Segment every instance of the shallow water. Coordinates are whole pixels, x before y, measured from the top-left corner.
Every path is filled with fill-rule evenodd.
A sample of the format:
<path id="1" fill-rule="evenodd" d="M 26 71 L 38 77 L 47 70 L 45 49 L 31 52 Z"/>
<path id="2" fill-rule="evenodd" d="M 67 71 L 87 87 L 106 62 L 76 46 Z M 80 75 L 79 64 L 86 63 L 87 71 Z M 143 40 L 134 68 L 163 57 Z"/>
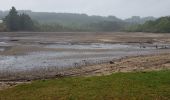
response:
<path id="1" fill-rule="evenodd" d="M 116 59 L 127 56 L 132 56 L 150 54 L 158 51 L 154 48 L 141 48 L 137 45 L 114 44 L 104 44 L 96 43 L 92 43 L 90 44 L 73 44 L 75 45 L 69 44 L 59 44 L 43 45 L 43 48 L 48 48 L 59 49 L 68 50 L 66 51 L 46 51 L 32 52 L 28 52 L 23 55 L 18 55 L 4 56 L 0 56 L 0 71 L 4 71 L 8 70 L 17 71 L 30 70 L 36 68 L 46 68 L 55 67 L 59 68 L 74 67 L 90 65 L 97 64 L 101 63 L 108 62 L 113 59 Z M 102 50 L 97 52 L 96 51 L 96 50 Z M 74 49 L 75 50 L 70 50 L 70 49 Z"/>
<path id="2" fill-rule="evenodd" d="M 138 48 L 140 47 L 135 46 L 120 44 L 108 44 L 96 43 L 86 44 L 88 43 L 84 44 L 86 43 L 82 44 L 73 44 L 75 45 L 69 44 L 62 44 L 54 45 L 56 44 L 44 46 L 47 48 L 58 48 L 73 49 L 125 49 L 132 48 L 130 49 L 134 48 L 132 49 Z"/>

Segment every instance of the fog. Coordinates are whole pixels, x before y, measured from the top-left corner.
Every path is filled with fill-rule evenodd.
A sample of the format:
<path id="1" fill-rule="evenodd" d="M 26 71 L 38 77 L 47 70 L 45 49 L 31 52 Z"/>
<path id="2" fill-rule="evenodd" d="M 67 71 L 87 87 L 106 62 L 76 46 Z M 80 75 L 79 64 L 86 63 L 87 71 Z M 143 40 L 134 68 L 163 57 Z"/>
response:
<path id="1" fill-rule="evenodd" d="M 57 12 L 76 13 L 85 13 L 91 15 L 101 15 L 103 16 L 114 15 L 121 18 L 127 18 L 133 16 L 143 16 L 141 17 L 149 16 L 153 16 L 157 17 L 169 15 L 170 13 L 170 0 L 26 0 L 28 1 L 22 0 L 0 0 L 0 10 L 8 10 L 12 7 L 10 6 L 14 6 L 19 10 L 31 10 L 39 12 Z"/>

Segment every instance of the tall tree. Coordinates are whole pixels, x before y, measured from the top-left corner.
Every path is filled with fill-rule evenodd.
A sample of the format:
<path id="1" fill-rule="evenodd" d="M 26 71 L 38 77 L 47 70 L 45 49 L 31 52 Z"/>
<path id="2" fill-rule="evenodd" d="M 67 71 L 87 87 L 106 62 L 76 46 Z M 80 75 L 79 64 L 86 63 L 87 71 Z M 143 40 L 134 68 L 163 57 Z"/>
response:
<path id="1" fill-rule="evenodd" d="M 19 22 L 19 16 L 17 11 L 14 6 L 13 8 L 12 6 L 12 8 L 9 13 L 5 18 L 4 21 L 7 27 L 10 31 L 18 31 L 19 29 L 19 25 L 20 27 Z"/>
<path id="2" fill-rule="evenodd" d="M 29 15 L 25 14 L 21 14 L 19 18 L 20 22 L 20 30 L 29 31 L 29 30 L 33 30 L 34 26 L 34 24 L 32 20 Z"/>

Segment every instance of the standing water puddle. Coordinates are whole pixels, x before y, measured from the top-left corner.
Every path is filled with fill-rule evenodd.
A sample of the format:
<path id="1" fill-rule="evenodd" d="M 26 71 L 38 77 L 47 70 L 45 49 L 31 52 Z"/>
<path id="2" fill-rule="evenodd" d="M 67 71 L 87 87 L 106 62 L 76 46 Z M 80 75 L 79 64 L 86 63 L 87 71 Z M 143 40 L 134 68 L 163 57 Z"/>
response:
<path id="1" fill-rule="evenodd" d="M 47 48 L 58 48 L 73 49 L 120 49 L 135 48 L 139 48 L 134 46 L 129 45 L 117 44 L 109 44 L 95 43 L 87 44 L 83 43 L 85 44 L 81 43 L 83 44 L 73 44 L 75 45 L 69 44 L 65 44 L 51 45 L 44 46 Z"/>

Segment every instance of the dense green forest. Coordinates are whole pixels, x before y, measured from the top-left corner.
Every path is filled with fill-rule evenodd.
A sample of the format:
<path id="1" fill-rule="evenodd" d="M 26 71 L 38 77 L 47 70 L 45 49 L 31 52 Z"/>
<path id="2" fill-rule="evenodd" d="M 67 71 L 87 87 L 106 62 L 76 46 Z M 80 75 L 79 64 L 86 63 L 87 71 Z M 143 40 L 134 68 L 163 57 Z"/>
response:
<path id="1" fill-rule="evenodd" d="M 143 24 L 130 26 L 127 30 L 130 31 L 145 32 L 152 32 L 165 33 L 169 33 L 170 31 L 170 16 L 166 16 L 168 17 L 162 17 L 154 21 L 148 21 Z"/>
<path id="2" fill-rule="evenodd" d="M 130 18 L 126 19 L 121 19 L 114 16 L 102 17 L 104 16 L 89 16 L 85 14 L 81 14 L 63 13 L 58 13 L 38 12 L 34 12 L 27 10 L 21 10 L 17 11 L 14 7 L 9 11 L 0 11 L 0 17 L 3 21 L 3 23 L 0 23 L 0 31 L 107 31 L 105 32 L 114 31 L 123 31 L 152 32 L 170 32 L 170 17 L 164 17 L 157 19 L 153 17 L 146 17 L 142 18 L 138 16 L 134 16 Z"/>
<path id="3" fill-rule="evenodd" d="M 34 30 L 35 26 L 34 28 L 34 23 L 30 17 L 29 16 L 29 15 L 22 13 L 24 14 L 18 14 L 17 10 L 13 7 L 12 8 L 9 13 L 4 19 L 5 20 L 3 20 L 5 25 L 6 25 L 7 30 L 12 31 L 29 31 Z"/>

